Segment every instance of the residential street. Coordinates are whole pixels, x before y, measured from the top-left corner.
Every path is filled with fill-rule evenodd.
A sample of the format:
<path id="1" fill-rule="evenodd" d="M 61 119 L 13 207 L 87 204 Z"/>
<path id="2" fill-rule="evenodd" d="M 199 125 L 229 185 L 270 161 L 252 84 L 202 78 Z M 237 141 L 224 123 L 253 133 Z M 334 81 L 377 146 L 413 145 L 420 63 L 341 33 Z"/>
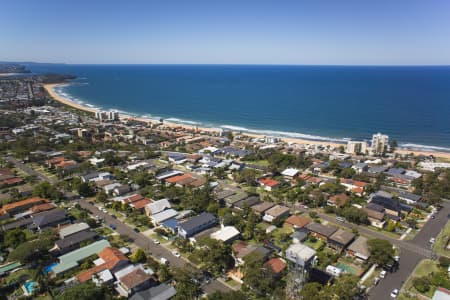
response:
<path id="1" fill-rule="evenodd" d="M 43 174 L 27 166 L 18 160 L 10 156 L 4 157 L 6 161 L 11 163 L 14 164 L 16 168 L 18 168 L 24 172 L 31 176 L 36 176 L 39 180 L 43 181 L 47 181 L 53 184 L 56 183 L 56 180 L 49 178 Z"/>
<path id="2" fill-rule="evenodd" d="M 140 233 L 135 232 L 131 227 L 103 212 L 83 199 L 79 199 L 78 202 L 82 208 L 89 210 L 93 215 L 97 215 L 105 220 L 106 225 L 112 224 L 116 227 L 116 231 L 120 234 L 126 235 L 133 239 L 135 244 L 139 247 L 145 250 L 158 260 L 163 257 L 169 261 L 170 266 L 181 267 L 189 267 L 196 268 L 187 262 L 182 258 L 177 258 L 168 250 L 162 246 L 156 244 L 149 238 Z M 229 292 L 232 290 L 217 280 L 213 280 L 208 284 L 201 288 L 207 293 L 211 293 L 217 290 L 225 292 Z"/>

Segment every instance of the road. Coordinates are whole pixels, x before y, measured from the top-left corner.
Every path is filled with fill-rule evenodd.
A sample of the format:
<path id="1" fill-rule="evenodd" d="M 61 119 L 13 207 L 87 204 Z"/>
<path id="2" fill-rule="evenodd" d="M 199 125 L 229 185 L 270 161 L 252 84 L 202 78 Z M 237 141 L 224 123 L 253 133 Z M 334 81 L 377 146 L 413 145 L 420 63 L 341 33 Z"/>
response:
<path id="1" fill-rule="evenodd" d="M 429 258 L 431 254 L 429 239 L 432 237 L 436 237 L 448 221 L 448 215 L 450 212 L 450 203 L 443 201 L 443 208 L 435 215 L 435 219 L 430 219 L 413 239 L 409 241 L 405 241 L 400 244 L 401 257 L 400 260 L 399 268 L 396 272 L 388 274 L 379 284 L 370 291 L 369 295 L 370 299 L 376 300 L 381 299 L 389 299 L 389 295 L 392 290 L 401 288 L 409 276 L 413 273 L 414 269 L 421 260 L 425 258 Z M 419 253 L 410 251 L 403 245 L 411 245 L 417 248 L 422 248 L 425 252 L 430 253 L 430 255 L 420 255 Z"/>
<path id="2" fill-rule="evenodd" d="M 162 246 L 154 243 L 152 239 L 140 233 L 136 232 L 129 226 L 108 214 L 103 212 L 95 206 L 83 199 L 79 199 L 77 202 L 81 207 L 90 211 L 93 215 L 97 215 L 105 220 L 106 224 L 113 224 L 116 228 L 115 230 L 120 234 L 125 235 L 133 239 L 133 240 L 136 245 L 152 255 L 155 259 L 159 260 L 163 257 L 169 261 L 170 266 L 197 269 L 182 258 L 177 258 L 168 250 Z M 230 292 L 231 289 L 217 280 L 213 280 L 208 284 L 201 287 L 207 293 L 211 293 L 217 290 L 224 292 Z"/>
<path id="3" fill-rule="evenodd" d="M 12 157 L 8 156 L 9 157 L 5 157 L 5 160 L 10 163 L 14 164 L 16 168 L 18 168 L 24 172 L 31 176 L 36 176 L 39 180 L 43 181 L 47 181 L 53 184 L 56 183 L 56 180 L 48 177 L 41 173 L 29 167 L 18 160 Z"/>

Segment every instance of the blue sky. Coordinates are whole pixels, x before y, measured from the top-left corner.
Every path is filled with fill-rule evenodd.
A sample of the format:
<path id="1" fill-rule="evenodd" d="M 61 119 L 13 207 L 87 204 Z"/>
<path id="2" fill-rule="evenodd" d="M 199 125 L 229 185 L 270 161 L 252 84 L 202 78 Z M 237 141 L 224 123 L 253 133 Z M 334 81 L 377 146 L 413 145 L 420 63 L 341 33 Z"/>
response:
<path id="1" fill-rule="evenodd" d="M 450 65 L 450 0 L 257 0 L 157 0 L 108 1 L 104 0 L 77 1 L 25 0 L 10 1 L 2 0 L 0 6 L 0 60 L 78 63 L 141 63 L 268 64 L 375 65 Z"/>

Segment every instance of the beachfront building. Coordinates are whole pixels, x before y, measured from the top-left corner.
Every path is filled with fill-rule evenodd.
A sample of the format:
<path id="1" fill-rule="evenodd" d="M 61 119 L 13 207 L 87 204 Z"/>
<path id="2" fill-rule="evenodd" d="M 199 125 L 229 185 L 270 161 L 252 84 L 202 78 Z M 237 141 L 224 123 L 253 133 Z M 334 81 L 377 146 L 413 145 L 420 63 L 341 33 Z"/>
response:
<path id="1" fill-rule="evenodd" d="M 102 111 L 96 111 L 95 113 L 95 117 L 100 121 L 115 121 L 119 120 L 119 113 L 116 111 L 106 111 L 108 112 Z"/>
<path id="2" fill-rule="evenodd" d="M 389 137 L 390 136 L 379 133 L 372 135 L 372 140 L 371 149 L 373 154 L 381 154 L 388 148 L 389 142 Z"/>
<path id="3" fill-rule="evenodd" d="M 346 153 L 351 154 L 366 154 L 368 147 L 367 142 L 363 141 L 348 141 L 346 149 Z"/>

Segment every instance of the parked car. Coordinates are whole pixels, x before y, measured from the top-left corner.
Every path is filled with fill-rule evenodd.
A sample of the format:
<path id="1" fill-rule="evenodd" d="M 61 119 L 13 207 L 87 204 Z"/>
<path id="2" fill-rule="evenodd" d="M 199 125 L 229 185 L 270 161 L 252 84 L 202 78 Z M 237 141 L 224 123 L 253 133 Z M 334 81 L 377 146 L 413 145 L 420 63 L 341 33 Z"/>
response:
<path id="1" fill-rule="evenodd" d="M 433 237 L 431 238 L 430 238 L 429 242 L 430 244 L 434 244 L 435 242 L 435 238 Z"/>
<path id="2" fill-rule="evenodd" d="M 386 270 L 382 270 L 379 275 L 380 278 L 383 279 L 385 278 L 387 273 Z"/>
<path id="3" fill-rule="evenodd" d="M 114 224 L 110 224 L 109 227 L 114 230 L 116 230 L 116 226 Z"/>
<path id="4" fill-rule="evenodd" d="M 180 257 L 180 254 L 177 252 L 173 252 L 173 255 L 178 258 Z"/>
<path id="5" fill-rule="evenodd" d="M 153 243 L 158 244 L 160 244 L 159 240 L 155 239 L 153 239 Z"/>
<path id="6" fill-rule="evenodd" d="M 394 289 L 391 293 L 391 295 L 390 293 L 391 298 L 397 298 L 398 294 L 399 294 L 399 290 L 398 289 Z"/>
<path id="7" fill-rule="evenodd" d="M 141 231 L 139 229 L 135 227 L 136 228 L 133 228 L 134 231 L 138 233 Z"/>
<path id="8" fill-rule="evenodd" d="M 345 218 L 338 216 L 336 217 L 336 221 L 341 222 L 345 222 L 346 221 Z"/>

